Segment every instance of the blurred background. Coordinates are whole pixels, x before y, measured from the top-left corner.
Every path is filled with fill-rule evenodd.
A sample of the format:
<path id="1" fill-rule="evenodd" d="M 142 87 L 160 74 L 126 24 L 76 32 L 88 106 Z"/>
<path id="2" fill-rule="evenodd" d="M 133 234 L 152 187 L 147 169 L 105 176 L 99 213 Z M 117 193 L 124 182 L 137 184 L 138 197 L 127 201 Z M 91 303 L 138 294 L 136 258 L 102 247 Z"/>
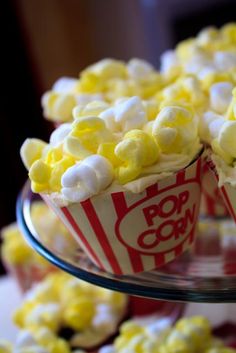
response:
<path id="1" fill-rule="evenodd" d="M 15 203 L 17 195 L 27 176 L 19 157 L 19 148 L 26 137 L 39 137 L 46 140 L 51 130 L 50 124 L 43 120 L 41 111 L 40 98 L 43 92 L 51 87 L 55 80 L 61 76 L 78 76 L 79 71 L 88 65 L 105 57 L 110 57 L 126 60 L 132 57 L 139 57 L 149 61 L 158 68 L 159 62 L 158 57 L 164 50 L 174 47 L 178 41 L 197 34 L 199 30 L 208 25 L 220 26 L 227 22 L 236 20 L 236 2 L 224 0 L 191 1 L 186 0 L 51 0 L 10 0 L 1 1 L 0 21 L 1 29 L 1 77 L 2 81 L 1 88 L 0 122 L 1 120 L 0 141 L 2 150 L 0 220 L 0 228 L 15 220 Z"/>

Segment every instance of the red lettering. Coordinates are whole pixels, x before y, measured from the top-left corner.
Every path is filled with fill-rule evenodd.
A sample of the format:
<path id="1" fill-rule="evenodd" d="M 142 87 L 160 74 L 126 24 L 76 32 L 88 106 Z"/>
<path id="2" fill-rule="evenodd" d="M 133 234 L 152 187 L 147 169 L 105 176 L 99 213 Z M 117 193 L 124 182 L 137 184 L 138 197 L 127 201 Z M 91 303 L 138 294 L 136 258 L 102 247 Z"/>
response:
<path id="1" fill-rule="evenodd" d="M 151 229 L 144 232 L 139 236 L 137 241 L 139 246 L 144 249 L 150 249 L 158 245 L 160 241 L 159 240 L 156 236 L 156 231 L 155 229 Z M 151 235 L 153 238 L 154 236 L 154 241 L 150 242 Z"/>
<path id="2" fill-rule="evenodd" d="M 160 242 L 161 241 L 166 241 L 175 235 L 175 221 L 173 220 L 169 220 L 164 222 L 157 228 L 156 233 L 156 235 Z M 169 230 L 168 228 L 169 226 Z"/>
<path id="3" fill-rule="evenodd" d="M 158 214 L 158 209 L 159 209 L 158 205 L 154 205 L 147 207 L 143 209 L 144 216 L 146 220 L 148 226 L 150 226 L 154 225 L 153 218 L 155 218 Z"/>
<path id="4" fill-rule="evenodd" d="M 163 199 L 159 204 L 159 213 L 160 217 L 165 218 L 171 216 L 176 210 L 178 206 L 178 198 L 176 196 L 172 195 Z M 171 201 L 172 205 L 169 211 L 165 211 L 164 208 L 166 208 L 166 204 Z"/>
<path id="5" fill-rule="evenodd" d="M 188 201 L 189 197 L 189 191 L 185 191 L 179 194 L 178 206 L 178 210 L 177 212 L 178 214 L 181 213 L 183 205 Z"/>
<path id="6" fill-rule="evenodd" d="M 192 209 L 192 213 L 190 209 L 187 209 L 185 213 L 185 216 L 186 222 L 187 224 L 189 219 L 190 224 L 193 224 L 194 220 L 194 217 L 196 205 L 194 204 Z"/>

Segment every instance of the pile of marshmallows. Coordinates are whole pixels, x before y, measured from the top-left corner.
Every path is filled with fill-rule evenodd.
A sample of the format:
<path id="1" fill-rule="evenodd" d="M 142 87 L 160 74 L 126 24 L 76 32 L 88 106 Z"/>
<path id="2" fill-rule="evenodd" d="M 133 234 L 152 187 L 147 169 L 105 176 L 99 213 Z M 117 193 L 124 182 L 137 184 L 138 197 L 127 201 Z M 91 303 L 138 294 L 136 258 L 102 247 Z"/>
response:
<path id="1" fill-rule="evenodd" d="M 236 153 L 236 142 L 234 138 L 236 130 L 236 91 L 234 87 L 236 83 L 236 23 L 223 26 L 220 30 L 213 27 L 201 31 L 196 37 L 183 41 L 173 50 L 167 51 L 162 55 L 160 72 L 156 71 L 152 65 L 140 59 L 132 59 L 127 64 L 118 60 L 105 59 L 89 67 L 82 72 L 79 79 L 62 78 L 55 83 L 51 91 L 45 93 L 42 100 L 45 117 L 60 126 L 52 133 L 48 144 L 38 139 L 27 139 L 21 149 L 22 160 L 29 172 L 33 192 L 52 194 L 65 203 L 79 202 L 98 194 L 115 185 L 126 188 L 139 179 L 140 185 L 146 185 L 145 180 L 149 175 L 172 173 L 185 167 L 198 156 L 203 143 L 212 149 L 213 156 L 221 169 L 220 182 L 228 181 L 236 184 L 236 177 L 233 181 Z"/>

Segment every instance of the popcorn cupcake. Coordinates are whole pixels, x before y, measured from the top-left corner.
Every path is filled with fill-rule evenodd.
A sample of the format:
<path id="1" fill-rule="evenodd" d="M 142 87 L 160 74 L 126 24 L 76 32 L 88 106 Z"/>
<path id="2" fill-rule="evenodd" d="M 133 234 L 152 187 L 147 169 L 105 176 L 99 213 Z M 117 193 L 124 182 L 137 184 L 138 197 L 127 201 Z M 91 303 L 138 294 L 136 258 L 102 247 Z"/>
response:
<path id="1" fill-rule="evenodd" d="M 229 23 L 219 29 L 213 27 L 209 27 L 202 30 L 195 38 L 191 38 L 179 43 L 174 50 L 170 50 L 164 53 L 161 57 L 161 67 L 160 72 L 169 83 L 164 89 L 167 98 L 175 97 L 179 100 L 185 96 L 190 95 L 188 99 L 191 99 L 191 91 L 197 91 L 193 95 L 195 98 L 195 107 L 199 113 L 200 121 L 200 136 L 202 141 L 210 145 L 213 137 L 209 136 L 209 131 L 205 128 L 205 124 L 218 119 L 223 116 L 229 116 L 228 109 L 232 100 L 232 92 L 233 88 L 236 84 L 236 39 L 235 35 L 236 31 L 236 23 Z M 228 216 L 229 212 L 222 197 L 217 185 L 207 164 L 204 167 L 202 186 L 203 184 L 201 209 L 200 211 L 204 216 L 217 217 Z M 186 79 L 195 81 L 195 89 L 193 90 L 190 85 L 183 87 L 183 83 Z M 218 153 L 224 153 L 219 150 L 216 140 L 214 149 L 218 149 Z"/>
<path id="2" fill-rule="evenodd" d="M 23 292 L 27 290 L 31 287 L 33 283 L 38 282 L 43 278 L 50 272 L 56 270 L 54 267 L 43 258 L 31 249 L 25 241 L 21 233 L 16 224 L 12 224 L 2 230 L 2 234 L 3 242 L 1 251 L 4 264 L 7 270 L 15 279 L 20 288 Z"/>
<path id="3" fill-rule="evenodd" d="M 146 100 L 159 90 L 163 85 L 162 77 L 154 68 L 151 64 L 143 60 L 134 58 L 130 60 L 127 64 L 125 62 L 112 59 L 104 59 L 90 66 L 81 72 L 79 79 L 63 77 L 56 81 L 51 90 L 45 93 L 42 98 L 43 116 L 57 124 L 73 121 L 72 110 L 77 105 L 81 110 L 88 104 L 97 101 L 105 104 L 116 101 L 117 99 L 125 97 L 138 96 Z"/>
<path id="4" fill-rule="evenodd" d="M 2 229 L 3 246 L 2 244 L 2 256 L 6 269 L 13 275 L 22 291 L 26 291 L 36 282 L 38 282 L 46 276 L 49 272 L 57 270 L 56 268 L 30 248 L 24 239 L 17 225 L 16 224 L 12 224 Z M 66 251 L 69 253 L 73 250 L 76 245 L 74 240 L 70 235 L 64 226 L 50 209 L 41 201 L 34 201 L 31 208 L 31 216 L 32 222 L 42 242 L 46 241 L 47 245 L 58 252 Z"/>
<path id="5" fill-rule="evenodd" d="M 126 295 L 97 287 L 72 277 L 64 273 L 58 271 L 57 273 L 49 275 L 39 284 L 30 290 L 26 295 L 21 306 L 14 314 L 14 321 L 18 327 L 29 334 L 25 335 L 40 344 L 49 352 L 64 352 L 63 349 L 67 349 L 65 352 L 76 349 L 83 349 L 87 351 L 91 351 L 100 346 L 116 333 L 119 323 L 123 320 L 127 313 L 128 307 L 128 299 Z M 22 347 L 25 342 L 27 343 L 29 338 L 21 341 L 17 343 Z M 64 348 L 57 351 L 56 346 Z"/>
<path id="6" fill-rule="evenodd" d="M 100 349 L 98 353 L 126 353 L 124 352 L 135 353 L 141 352 L 150 353 L 154 353 L 158 352 L 163 353 L 175 353 L 179 352 L 184 353 L 195 353 L 199 352 L 206 353 L 235 353 L 235 350 L 225 347 L 222 341 L 213 337 L 211 330 L 209 321 L 205 318 L 200 316 L 181 319 L 175 324 L 173 328 L 162 322 L 159 322 L 154 319 L 148 322 L 144 322 L 136 320 L 131 320 L 124 323 L 121 327 L 119 336 L 115 340 L 113 345 L 107 346 Z"/>
<path id="7" fill-rule="evenodd" d="M 148 120 L 147 106 L 138 96 L 122 99 L 108 107 L 103 106 L 98 116 L 82 116 L 79 107 L 73 109 L 74 123 L 63 124 L 51 134 L 49 145 L 37 139 L 27 139 L 21 149 L 21 157 L 29 172 L 32 190 L 41 194 L 47 203 L 60 217 L 92 261 L 102 269 L 115 274 L 134 273 L 157 268 L 172 260 L 185 251 L 193 241 L 195 224 L 198 215 L 201 175 L 201 160 L 199 156 L 201 149 L 198 134 L 198 120 L 191 106 L 179 104 L 164 106 L 156 117 Z"/>

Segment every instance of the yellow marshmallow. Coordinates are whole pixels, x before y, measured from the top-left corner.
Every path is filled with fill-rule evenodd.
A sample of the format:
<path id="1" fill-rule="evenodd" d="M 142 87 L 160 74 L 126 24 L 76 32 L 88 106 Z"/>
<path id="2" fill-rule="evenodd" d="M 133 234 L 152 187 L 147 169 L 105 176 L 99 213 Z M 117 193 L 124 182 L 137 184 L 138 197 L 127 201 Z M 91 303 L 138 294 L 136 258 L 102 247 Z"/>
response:
<path id="1" fill-rule="evenodd" d="M 82 72 L 82 76 L 88 72 L 90 72 L 96 75 L 102 79 L 105 80 L 116 77 L 124 78 L 127 76 L 125 64 L 121 61 L 107 58 L 109 59 L 104 59 L 90 66 L 85 70 Z"/>
<path id="2" fill-rule="evenodd" d="M 103 120 L 97 117 L 84 117 L 76 120 L 75 121 L 72 126 L 72 131 L 70 135 L 65 139 L 64 148 L 66 152 L 71 155 L 77 159 L 83 159 L 92 154 L 97 153 L 98 148 L 101 143 L 107 142 L 111 142 L 113 139 L 112 133 L 107 129 L 105 124 Z"/>
<path id="3" fill-rule="evenodd" d="M 20 154 L 23 162 L 26 168 L 29 170 L 32 164 L 42 156 L 44 150 L 47 145 L 44 141 L 34 138 L 30 139 L 26 139 L 22 146 L 20 150 Z"/>
<path id="4" fill-rule="evenodd" d="M 25 241 L 24 240 L 16 224 L 13 224 L 9 226 L 4 228 L 1 233 L 2 236 L 4 241 L 2 245 L 2 252 L 3 256 L 6 260 L 6 262 L 15 265 L 23 263 L 32 256 L 32 251 Z"/>
<path id="5" fill-rule="evenodd" d="M 52 91 L 49 91 L 44 94 L 42 98 L 42 104 L 44 111 L 44 116 L 50 120 L 54 121 L 63 122 L 67 122 L 72 120 L 72 111 L 75 106 L 76 106 L 76 99 L 74 95 L 70 94 L 57 93 Z"/>
<path id="6" fill-rule="evenodd" d="M 193 113 L 189 110 L 180 106 L 170 106 L 162 109 L 153 124 L 152 133 L 157 143 L 161 150 L 165 153 L 179 153 L 183 151 L 189 144 L 194 143 L 197 139 L 197 125 Z"/>
<path id="7" fill-rule="evenodd" d="M 115 155 L 121 160 L 123 165 L 117 168 L 117 176 L 118 180 L 122 185 L 136 178 L 142 171 L 142 167 L 146 166 L 151 165 L 157 160 L 159 156 L 159 152 L 158 147 L 155 142 L 153 138 L 142 130 L 132 130 L 126 133 L 122 141 L 118 143 L 115 149 Z"/>
<path id="8" fill-rule="evenodd" d="M 235 120 L 236 114 L 236 88 L 234 88 L 232 92 L 232 96 L 233 96 L 231 103 L 229 106 L 227 111 L 226 114 L 227 119 L 231 120 Z"/>
<path id="9" fill-rule="evenodd" d="M 43 159 L 44 159 L 44 161 L 47 165 L 52 166 L 63 158 L 63 153 L 61 149 L 59 148 L 49 148 Z"/>
<path id="10" fill-rule="evenodd" d="M 91 301 L 87 299 L 82 297 L 83 298 L 78 298 L 74 301 L 68 304 L 68 305 L 65 309 L 63 315 L 65 323 L 69 326 L 76 330 L 80 330 L 84 329 L 89 326 L 90 326 L 91 322 L 92 319 L 95 313 L 95 309 L 94 305 Z"/>
<path id="11" fill-rule="evenodd" d="M 36 183 L 41 184 L 47 184 L 49 181 L 51 174 L 51 167 L 47 165 L 44 161 L 40 160 L 38 160 L 34 162 L 29 171 L 29 175 L 30 179 Z"/>
<path id="12" fill-rule="evenodd" d="M 50 177 L 50 182 L 49 180 L 50 187 L 52 191 L 60 191 L 61 189 L 61 180 L 62 176 L 68 168 L 74 165 L 74 160 L 73 158 L 69 156 L 65 156 L 53 166 Z"/>
<path id="13" fill-rule="evenodd" d="M 221 148 L 217 139 L 215 139 L 211 141 L 211 146 L 214 153 L 219 156 L 229 165 L 233 162 L 233 160 L 232 156 L 225 151 Z"/>
<path id="14" fill-rule="evenodd" d="M 236 158 L 236 138 L 235 140 L 236 132 L 236 121 L 226 121 L 221 128 L 219 133 L 218 140 L 219 145 L 222 150 L 227 154 L 234 158 Z"/>
<path id="15" fill-rule="evenodd" d="M 156 117 L 159 111 L 159 104 L 157 102 L 151 101 L 143 101 L 144 106 L 147 114 L 147 119 L 150 121 L 154 120 Z"/>
<path id="16" fill-rule="evenodd" d="M 76 106 L 73 110 L 73 118 L 76 119 L 82 117 L 97 116 L 104 110 L 109 108 L 109 105 L 106 103 L 102 101 L 94 101 L 84 105 L 80 105 Z"/>
<path id="17" fill-rule="evenodd" d="M 117 144 L 113 142 L 109 142 L 111 143 L 103 143 L 99 145 L 97 153 L 108 159 L 112 164 L 114 168 L 120 165 L 121 164 L 121 160 L 115 155 L 115 148 Z"/>
<path id="18" fill-rule="evenodd" d="M 71 351 L 68 343 L 63 339 L 57 339 L 56 341 L 50 342 L 47 344 L 46 348 L 48 348 L 50 353 L 71 353 Z"/>
<path id="19" fill-rule="evenodd" d="M 4 340 L 1 339 L 0 342 L 0 353 L 11 353 L 12 351 L 12 345 L 8 342 Z"/>

